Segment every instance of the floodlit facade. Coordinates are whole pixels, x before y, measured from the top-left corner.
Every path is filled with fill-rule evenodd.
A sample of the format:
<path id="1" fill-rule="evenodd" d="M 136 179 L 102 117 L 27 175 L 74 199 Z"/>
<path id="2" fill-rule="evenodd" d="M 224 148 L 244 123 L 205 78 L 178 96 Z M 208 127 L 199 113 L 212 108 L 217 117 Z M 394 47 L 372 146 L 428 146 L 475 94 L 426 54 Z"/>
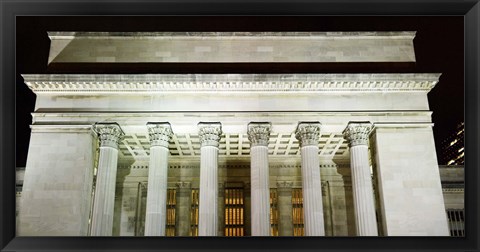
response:
<path id="1" fill-rule="evenodd" d="M 446 211 L 449 223 L 449 227 L 451 236 L 458 237 L 465 236 L 465 205 L 464 201 L 465 189 L 464 166 L 448 166 L 441 165 L 439 168 L 442 182 L 442 186 Z"/>
<path id="2" fill-rule="evenodd" d="M 25 83 L 37 95 L 17 226 L 17 235 L 66 236 L 277 236 L 450 236 L 435 148 L 427 93 L 437 84 L 440 73 L 338 74 L 90 74 L 79 74 L 23 74 Z M 49 64 L 88 63 L 178 63 L 299 62 L 414 62 L 413 32 L 241 33 L 74 33 L 56 32 L 49 34 L 52 41 L 49 57 Z"/>

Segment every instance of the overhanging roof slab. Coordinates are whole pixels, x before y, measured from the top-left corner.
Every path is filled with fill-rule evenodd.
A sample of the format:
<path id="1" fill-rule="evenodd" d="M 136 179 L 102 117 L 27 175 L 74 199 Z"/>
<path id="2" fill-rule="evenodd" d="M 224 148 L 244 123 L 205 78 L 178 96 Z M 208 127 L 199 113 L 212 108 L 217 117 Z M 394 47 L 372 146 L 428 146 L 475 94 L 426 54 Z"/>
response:
<path id="1" fill-rule="evenodd" d="M 51 44 L 48 63 L 219 63 L 260 63 L 293 62 L 299 63 L 314 62 L 415 62 L 413 40 L 416 32 L 192 32 L 61 32 L 48 32 Z"/>

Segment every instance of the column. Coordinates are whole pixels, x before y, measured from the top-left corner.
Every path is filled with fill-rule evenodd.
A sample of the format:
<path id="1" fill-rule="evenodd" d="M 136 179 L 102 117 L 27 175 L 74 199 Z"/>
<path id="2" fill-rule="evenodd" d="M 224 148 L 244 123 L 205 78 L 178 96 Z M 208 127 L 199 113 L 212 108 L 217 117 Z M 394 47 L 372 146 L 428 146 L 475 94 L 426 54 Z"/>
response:
<path id="1" fill-rule="evenodd" d="M 302 122 L 298 124 L 296 131 L 296 138 L 299 140 L 301 149 L 301 170 L 302 176 L 303 198 L 304 218 L 305 236 L 325 236 L 323 213 L 320 172 L 318 151 L 319 153 L 318 142 L 320 131 L 320 122 Z"/>
<path id="2" fill-rule="evenodd" d="M 177 182 L 176 185 L 176 230 L 177 236 L 189 236 L 190 224 L 191 199 L 191 182 Z"/>
<path id="3" fill-rule="evenodd" d="M 218 148 L 220 139 L 222 132 L 221 127 L 221 123 L 217 122 L 201 122 L 198 124 L 199 132 L 199 137 L 201 145 L 200 175 L 199 198 L 199 236 L 216 236 L 217 232 L 218 210 L 217 206 L 218 198 Z"/>
<path id="4" fill-rule="evenodd" d="M 173 133 L 169 122 L 148 122 L 147 127 L 151 144 L 150 151 L 150 158 L 148 176 L 148 183 L 146 209 L 145 228 L 145 236 L 165 236 L 166 220 L 166 204 L 167 190 L 168 168 L 168 160 L 169 152 L 168 145 Z"/>
<path id="5" fill-rule="evenodd" d="M 251 236 L 270 236 L 270 203 L 269 180 L 268 153 L 268 145 L 271 128 L 271 123 L 259 123 L 253 122 L 248 124 L 247 129 L 248 137 L 251 145 L 250 149 L 251 167 L 251 219 L 252 223 Z"/>
<path id="6" fill-rule="evenodd" d="M 95 195 L 91 226 L 91 236 L 112 236 L 113 221 L 116 177 L 117 173 L 118 151 L 118 145 L 120 140 L 125 134 L 117 123 L 95 123 L 94 128 L 95 132 L 99 135 L 100 145 L 100 149 L 95 191 Z"/>
<path id="7" fill-rule="evenodd" d="M 279 236 L 293 236 L 293 222 L 292 215 L 293 211 L 292 206 L 292 190 L 293 182 L 289 181 L 278 181 L 277 184 L 278 206 L 279 216 Z"/>
<path id="8" fill-rule="evenodd" d="M 349 122 L 346 128 L 343 132 L 344 137 L 348 142 L 350 149 L 350 161 L 352 181 L 352 186 L 354 206 L 356 229 L 357 236 L 378 236 L 376 217 L 375 213 L 374 198 L 372 182 L 369 163 L 368 148 L 368 139 L 373 126 L 370 122 Z"/>

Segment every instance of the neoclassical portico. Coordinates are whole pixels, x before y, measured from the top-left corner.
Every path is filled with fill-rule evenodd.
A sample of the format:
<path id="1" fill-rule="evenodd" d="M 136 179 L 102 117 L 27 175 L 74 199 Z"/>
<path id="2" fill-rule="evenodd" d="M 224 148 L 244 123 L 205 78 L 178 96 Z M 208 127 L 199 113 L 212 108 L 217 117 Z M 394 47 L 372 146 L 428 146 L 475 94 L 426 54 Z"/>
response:
<path id="1" fill-rule="evenodd" d="M 26 85 L 37 95 L 35 110 L 32 114 L 32 132 L 21 205 L 19 227 L 18 235 L 127 236 L 199 235 L 208 236 L 231 235 L 247 235 L 258 236 L 303 234 L 309 236 L 335 235 L 340 236 L 401 236 L 405 235 L 436 236 L 449 235 L 436 158 L 427 94 L 438 82 L 439 74 L 312 74 L 23 74 Z M 99 34 L 91 33 L 65 34 L 51 33 L 52 46 L 49 63 L 113 61 L 118 62 L 265 62 L 284 62 L 287 54 L 299 62 L 410 62 L 414 62 L 413 33 L 261 33 L 175 34 Z M 124 59 L 125 52 L 146 44 L 156 48 L 156 53 L 148 59 L 140 54 Z M 344 48 L 364 50 L 360 58 L 348 56 Z M 231 44 L 242 43 L 245 51 L 232 51 Z M 84 57 L 71 53 L 78 50 L 93 52 Z M 109 58 L 102 54 L 115 47 Z M 99 40 L 112 46 L 106 49 Z M 375 181 L 371 179 L 371 171 L 375 171 Z M 305 53 L 295 54 L 295 47 Z M 172 43 L 170 47 L 163 48 L 164 43 Z M 316 52 L 329 50 L 330 54 Z M 198 45 L 206 41 L 212 44 Z"/>
<path id="2" fill-rule="evenodd" d="M 217 108 L 224 111 L 207 113 L 199 111 L 177 112 L 170 106 L 170 112 L 156 113 L 140 113 L 136 112 L 116 114 L 108 110 L 123 110 L 124 103 L 116 101 L 119 97 L 106 91 L 104 84 L 95 84 L 95 88 L 102 92 L 101 98 L 117 107 L 103 108 L 104 112 L 93 114 L 84 114 L 80 110 L 67 113 L 54 111 L 64 106 L 69 99 L 85 106 L 89 92 L 98 92 L 85 89 L 82 97 L 74 97 L 72 92 L 77 92 L 82 76 L 68 76 L 69 85 L 58 84 L 59 76 L 25 76 L 28 84 L 38 95 L 38 103 L 49 108 L 50 113 L 38 112 L 33 114 L 35 122 L 54 126 L 63 121 L 74 120 L 91 125 L 98 121 L 112 120 L 113 115 L 126 136 L 124 140 L 117 139 L 119 145 L 118 158 L 120 165 L 145 163 L 149 167 L 146 215 L 146 235 L 161 235 L 165 220 L 165 192 L 171 182 L 168 172 L 172 164 L 199 163 L 199 180 L 186 181 L 199 188 L 199 235 L 217 235 L 219 214 L 218 205 L 218 183 L 228 180 L 228 171 L 219 173 L 219 163 L 250 161 L 250 179 L 242 180 L 251 184 L 251 235 L 268 235 L 269 219 L 268 200 L 268 188 L 274 188 L 281 181 L 293 180 L 280 174 L 272 180 L 272 165 L 286 161 L 296 163 L 301 171 L 297 178 L 302 178 L 294 185 L 303 189 L 303 209 L 305 225 L 305 235 L 325 235 L 325 225 L 320 182 L 328 178 L 322 178 L 320 166 L 325 163 L 350 165 L 353 196 L 352 203 L 355 213 L 356 235 L 377 235 L 373 195 L 367 142 L 368 136 L 373 136 L 376 153 L 379 159 L 376 163 L 381 178 L 388 179 L 389 167 L 382 157 L 387 149 L 395 153 L 383 136 L 397 127 L 404 132 L 431 132 L 430 112 L 422 110 L 426 100 L 416 101 L 437 81 L 438 75 L 387 74 L 370 76 L 370 80 L 358 86 L 353 79 L 367 78 L 363 75 L 296 75 L 284 76 L 274 75 L 240 76 L 209 76 L 217 80 L 216 85 L 239 96 L 230 96 L 228 104 Z M 115 191 L 110 189 L 113 182 L 102 182 L 102 172 L 115 173 L 113 165 L 116 148 L 110 138 L 104 138 L 109 141 L 100 154 L 94 206 L 101 197 L 111 200 Z M 363 102 L 355 105 L 357 109 L 365 110 L 374 105 L 382 112 L 351 112 L 344 103 L 345 111 L 327 112 L 333 104 L 321 102 L 325 100 L 339 103 L 331 98 L 339 92 Z M 203 103 L 195 103 L 198 97 L 209 97 L 208 107 L 224 98 L 207 93 L 197 94 L 189 91 L 176 91 L 185 93 L 181 103 L 176 103 L 177 109 L 182 111 L 185 104 L 196 104 L 193 110 L 206 109 Z M 275 80 L 277 86 L 297 86 L 290 91 L 262 91 L 247 80 L 259 78 Z M 251 99 L 260 102 L 259 96 L 269 98 L 270 102 L 256 108 L 260 110 L 277 110 L 270 112 L 236 112 L 233 107 Z M 395 198 L 381 193 L 388 192 L 389 184 L 378 184 L 382 201 L 387 206 L 399 204 Z M 92 215 L 92 234 L 107 235 L 112 231 L 94 231 L 96 226 L 111 230 L 111 226 L 99 224 L 99 216 Z M 293 111 L 312 103 L 325 107 L 325 112 L 301 112 Z M 173 76 L 134 76 L 137 81 L 142 78 L 161 80 L 155 85 L 165 85 L 160 81 L 172 79 Z M 162 104 L 177 93 L 172 93 L 160 101 L 149 94 L 148 108 L 153 101 Z M 111 203 L 104 203 L 108 213 L 104 216 L 110 222 L 114 211 Z M 139 98 L 146 95 L 142 90 L 132 91 L 125 90 L 118 93 L 128 92 L 130 96 L 138 92 Z M 297 102 L 289 104 L 291 108 L 285 112 L 284 101 L 295 98 Z M 386 112 L 393 104 L 403 108 L 401 112 L 393 111 Z M 365 121 L 374 122 L 377 126 L 375 132 L 370 134 L 371 128 Z M 384 223 L 389 223 L 390 213 L 381 214 Z M 52 95 L 60 92 L 63 97 L 50 102 Z M 150 123 L 145 126 L 152 116 L 164 123 Z M 221 84 L 221 77 L 226 82 L 239 83 L 234 85 Z M 176 76 L 177 80 L 192 78 L 187 76 Z M 401 85 L 390 79 L 404 79 Z M 416 156 L 412 154 L 412 161 L 426 156 Z M 203 88 L 212 83 L 206 83 L 196 87 Z M 250 91 L 245 94 L 239 85 Z M 387 97 L 396 101 L 383 102 Z M 100 78 L 115 79 L 115 75 Z M 397 120 L 398 124 L 392 125 L 390 120 Z M 410 139 L 408 133 L 401 141 Z M 94 207 L 93 213 L 102 212 Z M 413 96 L 419 97 L 406 103 Z M 266 119 L 269 123 L 257 123 Z M 435 152 L 432 144 L 429 151 Z M 278 227 L 289 227 L 287 223 Z M 111 185 L 102 189 L 105 183 Z M 310 81 L 317 77 L 315 84 Z M 123 84 L 116 82 L 120 89 Z M 170 128 L 176 129 L 174 135 Z M 289 231 L 279 230 L 281 234 Z M 72 83 L 77 77 L 78 83 Z M 338 82 L 329 82 L 335 78 Z M 432 155 L 430 163 L 435 160 Z"/>

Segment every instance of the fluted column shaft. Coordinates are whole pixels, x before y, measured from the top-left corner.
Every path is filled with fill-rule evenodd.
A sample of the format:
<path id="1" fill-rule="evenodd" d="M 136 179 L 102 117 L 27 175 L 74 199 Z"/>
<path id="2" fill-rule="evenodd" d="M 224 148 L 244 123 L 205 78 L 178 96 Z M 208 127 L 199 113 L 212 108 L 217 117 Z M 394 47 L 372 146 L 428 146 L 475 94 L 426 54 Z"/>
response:
<path id="1" fill-rule="evenodd" d="M 218 149 L 221 132 L 221 123 L 199 123 L 199 136 L 201 144 L 200 177 L 199 200 L 199 236 L 217 236 L 218 207 Z"/>
<path id="2" fill-rule="evenodd" d="M 115 193 L 115 187 L 117 171 L 118 153 L 118 143 L 124 134 L 119 125 L 115 123 L 98 123 L 94 125 L 94 131 L 99 135 L 100 145 L 99 160 L 98 164 L 95 188 L 95 194 L 91 225 L 91 236 L 112 236 Z"/>
<path id="3" fill-rule="evenodd" d="M 302 176 L 303 198 L 304 220 L 305 236 L 324 236 L 325 234 L 323 214 L 322 193 L 318 152 L 319 152 L 318 143 L 320 128 L 320 123 L 315 122 L 313 123 L 300 123 L 297 128 L 296 135 L 297 139 L 300 141 L 301 151 L 301 166 Z"/>
<path id="4" fill-rule="evenodd" d="M 191 199 L 191 182 L 177 182 L 176 201 L 176 230 L 177 236 L 188 236 L 190 228 L 190 221 Z"/>
<path id="5" fill-rule="evenodd" d="M 378 234 L 374 202 L 374 198 L 372 181 L 370 173 L 368 154 L 368 137 L 372 127 L 371 123 L 363 122 L 361 123 L 349 123 L 344 132 L 344 137 L 348 140 L 350 148 L 350 160 L 352 179 L 352 183 L 354 206 L 356 225 L 356 231 L 358 236 L 377 236 Z"/>
<path id="6" fill-rule="evenodd" d="M 169 123 L 147 123 L 147 126 L 151 144 L 150 151 L 150 157 L 148 177 L 148 183 L 146 209 L 145 228 L 145 236 L 165 236 L 166 218 L 167 179 L 168 177 L 168 155 L 169 157 L 168 143 L 173 134 Z"/>
<path id="7" fill-rule="evenodd" d="M 268 155 L 268 144 L 271 126 L 271 123 L 250 123 L 248 126 L 248 137 L 251 143 L 250 153 L 251 163 L 251 219 L 252 223 L 251 236 L 270 236 L 270 201 L 269 178 Z"/>
<path id="8" fill-rule="evenodd" d="M 278 206 L 279 216 L 279 236 L 293 236 L 293 220 L 292 215 L 293 211 L 292 200 L 292 190 L 293 182 L 289 181 L 282 181 L 277 183 Z"/>

